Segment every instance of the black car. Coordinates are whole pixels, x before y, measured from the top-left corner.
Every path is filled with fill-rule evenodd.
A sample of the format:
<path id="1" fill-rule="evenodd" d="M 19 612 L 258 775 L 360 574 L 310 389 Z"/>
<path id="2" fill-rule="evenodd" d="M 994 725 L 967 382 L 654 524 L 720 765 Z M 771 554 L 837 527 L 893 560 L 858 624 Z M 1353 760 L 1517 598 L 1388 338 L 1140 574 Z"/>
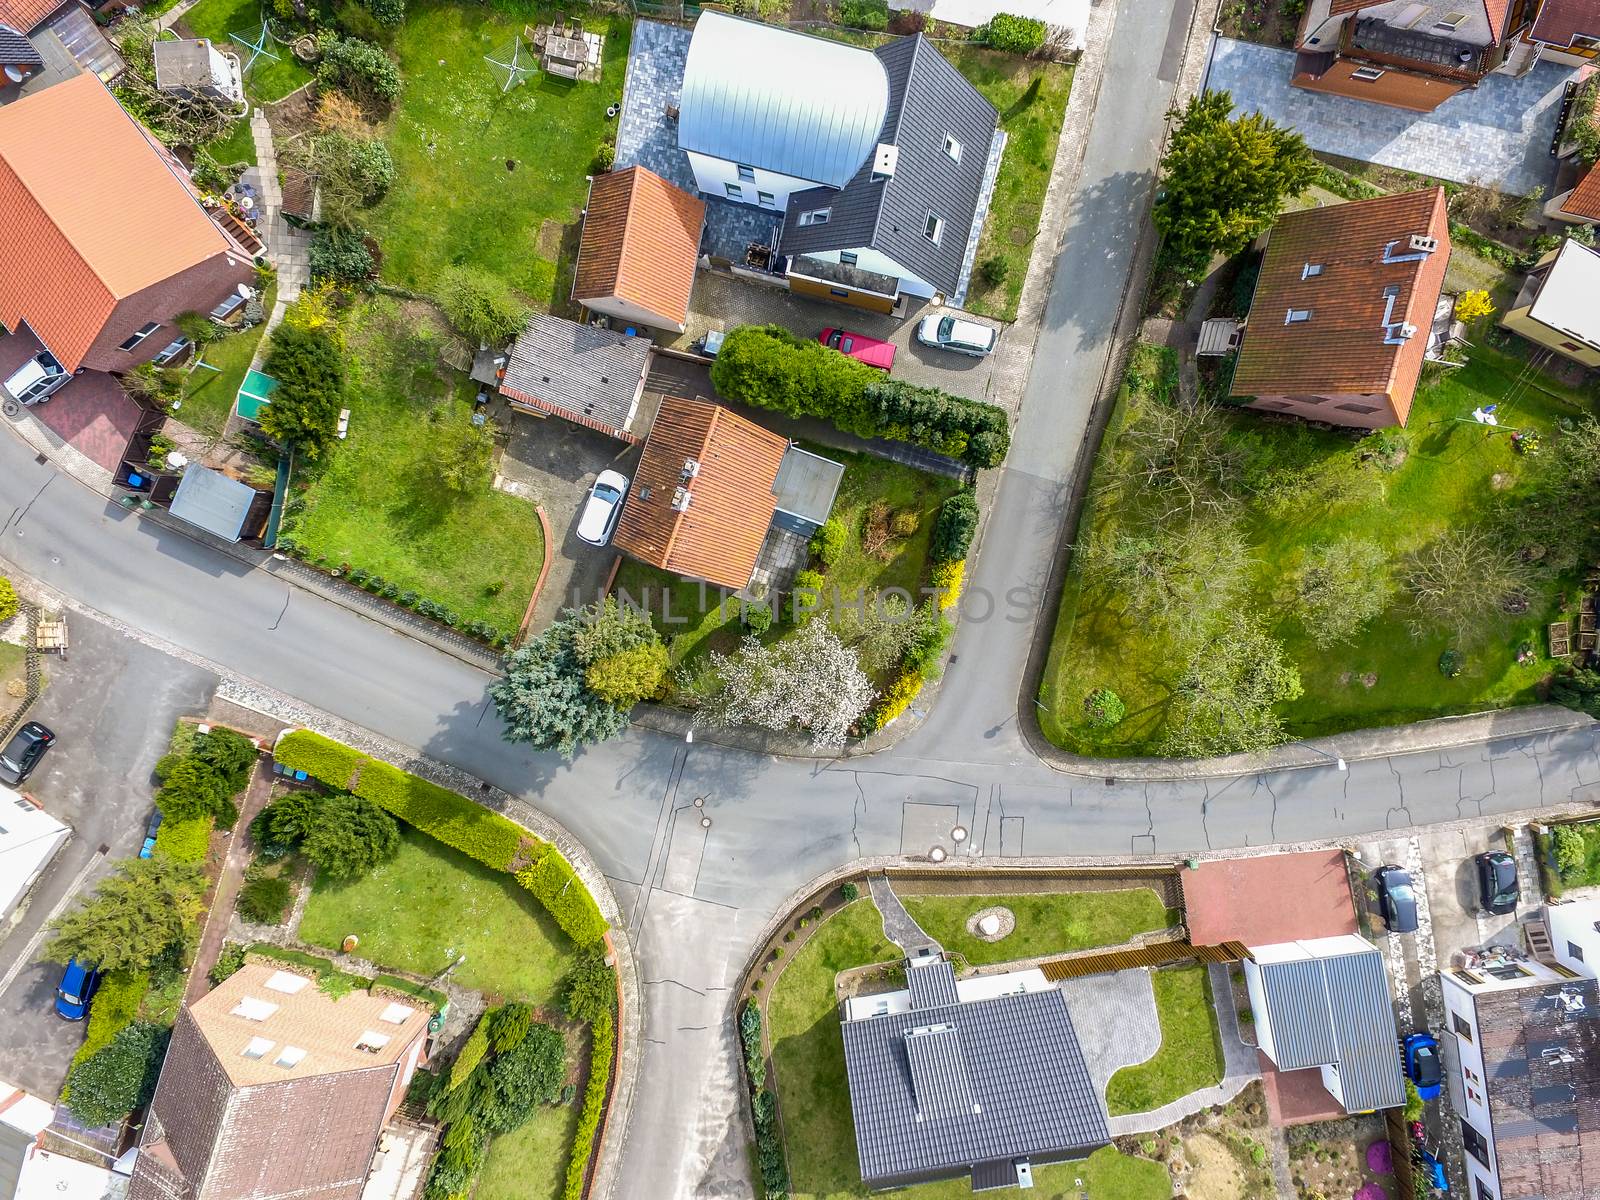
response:
<path id="1" fill-rule="evenodd" d="M 1414 887 L 1409 873 L 1399 865 L 1387 864 L 1375 871 L 1373 878 L 1377 885 L 1379 907 L 1388 929 L 1396 934 L 1414 932 L 1418 927 L 1417 905 Z"/>
<path id="2" fill-rule="evenodd" d="M 1504 851 L 1492 851 L 1475 856 L 1480 904 L 1491 914 L 1502 915 L 1514 912 L 1520 899 L 1520 889 L 1515 859 Z"/>
<path id="3" fill-rule="evenodd" d="M 13 786 L 22 784 L 31 774 L 56 738 L 48 728 L 37 722 L 29 721 L 20 728 L 0 753 L 0 783 Z"/>

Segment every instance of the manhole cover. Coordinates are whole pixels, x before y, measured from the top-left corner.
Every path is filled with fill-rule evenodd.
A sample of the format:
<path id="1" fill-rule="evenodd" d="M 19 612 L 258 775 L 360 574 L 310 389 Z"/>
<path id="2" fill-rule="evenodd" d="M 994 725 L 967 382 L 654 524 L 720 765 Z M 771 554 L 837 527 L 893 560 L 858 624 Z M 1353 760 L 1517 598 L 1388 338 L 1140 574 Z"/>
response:
<path id="1" fill-rule="evenodd" d="M 9 420 L 15 421 L 19 418 L 22 412 L 22 405 L 13 399 L 7 398 L 0 405 L 0 412 Z"/>

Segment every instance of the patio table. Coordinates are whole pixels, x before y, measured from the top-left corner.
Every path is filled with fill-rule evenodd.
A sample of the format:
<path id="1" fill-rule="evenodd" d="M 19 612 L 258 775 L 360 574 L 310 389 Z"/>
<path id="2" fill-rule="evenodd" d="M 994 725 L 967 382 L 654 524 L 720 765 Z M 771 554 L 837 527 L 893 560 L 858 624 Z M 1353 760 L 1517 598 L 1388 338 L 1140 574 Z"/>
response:
<path id="1" fill-rule="evenodd" d="M 578 65 L 585 65 L 588 61 L 588 49 L 586 41 L 580 37 L 557 36 L 553 34 L 546 39 L 545 50 L 546 56 L 557 61 Z"/>

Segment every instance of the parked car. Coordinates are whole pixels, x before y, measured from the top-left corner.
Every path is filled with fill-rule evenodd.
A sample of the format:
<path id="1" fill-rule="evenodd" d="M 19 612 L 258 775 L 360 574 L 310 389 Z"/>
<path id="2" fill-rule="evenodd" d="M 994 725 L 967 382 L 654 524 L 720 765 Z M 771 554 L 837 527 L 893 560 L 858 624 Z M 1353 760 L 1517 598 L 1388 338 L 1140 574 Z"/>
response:
<path id="1" fill-rule="evenodd" d="M 978 357 L 986 356 L 994 350 L 998 332 L 993 328 L 974 321 L 947 316 L 930 315 L 919 322 L 915 334 L 918 341 L 926 345 Z"/>
<path id="2" fill-rule="evenodd" d="M 1387 864 L 1380 867 L 1373 875 L 1377 888 L 1380 911 L 1389 930 L 1396 933 L 1414 932 L 1418 927 L 1416 897 L 1410 874 L 1399 865 Z"/>
<path id="3" fill-rule="evenodd" d="M 612 470 L 605 470 L 600 473 L 589 491 L 577 528 L 578 539 L 601 548 L 608 543 L 617 522 L 629 485 L 628 477 Z"/>
<path id="4" fill-rule="evenodd" d="M 76 958 L 69 960 L 56 990 L 55 1009 L 58 1015 L 67 1020 L 83 1020 L 87 1015 L 90 1003 L 101 982 L 101 973 L 97 967 L 81 963 Z"/>
<path id="5" fill-rule="evenodd" d="M 151 858 L 155 846 L 157 834 L 162 823 L 163 815 L 158 807 L 153 813 L 147 825 L 146 834 L 139 854 L 139 858 Z"/>
<path id="6" fill-rule="evenodd" d="M 18 730 L 0 753 L 0 783 L 12 786 L 18 786 L 27 780 L 55 739 L 53 732 L 43 725 L 35 721 L 28 721 Z"/>
<path id="7" fill-rule="evenodd" d="M 1442 1071 L 1440 1063 L 1438 1042 L 1429 1032 L 1422 1031 L 1409 1034 L 1402 1043 L 1403 1059 L 1405 1074 L 1415 1086 L 1420 1097 L 1424 1100 L 1435 1100 L 1442 1090 Z"/>
<path id="8" fill-rule="evenodd" d="M 874 367 L 887 371 L 891 369 L 897 349 L 892 343 L 855 332 L 831 327 L 822 330 L 818 337 L 819 342 L 826 346 Z"/>
<path id="9" fill-rule="evenodd" d="M 1502 915 L 1514 912 L 1520 899 L 1520 889 L 1516 863 L 1511 855 L 1502 851 L 1492 851 L 1477 855 L 1474 860 L 1477 873 L 1480 904 L 1490 913 Z"/>

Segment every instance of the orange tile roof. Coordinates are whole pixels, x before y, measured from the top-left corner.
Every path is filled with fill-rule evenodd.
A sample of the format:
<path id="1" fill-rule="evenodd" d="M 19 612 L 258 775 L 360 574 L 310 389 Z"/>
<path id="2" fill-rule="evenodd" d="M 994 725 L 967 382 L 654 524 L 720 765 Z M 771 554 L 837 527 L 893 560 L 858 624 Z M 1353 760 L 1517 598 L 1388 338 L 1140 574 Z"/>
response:
<path id="1" fill-rule="evenodd" d="M 135 120 L 126 113 L 97 78 L 85 73 L 0 108 L 0 228 L 8 233 L 0 242 L 0 322 L 13 329 L 23 319 L 69 371 L 77 369 L 118 302 L 232 248 L 205 212 L 191 188 Z"/>
<path id="2" fill-rule="evenodd" d="M 616 297 L 680 325 L 686 320 L 705 214 L 704 203 L 644 168 L 637 166 L 593 179 L 581 239 L 572 295 L 578 301 Z"/>
<path id="3" fill-rule="evenodd" d="M 1590 167 L 1573 188 L 1561 206 L 1561 211 L 1566 213 L 1593 221 L 1600 221 L 1600 163 Z"/>
<path id="4" fill-rule="evenodd" d="M 1234 377 L 1233 390 L 1240 395 L 1350 394 L 1387 395 L 1403 424 L 1418 380 L 1450 253 L 1445 195 L 1442 187 L 1296 212 L 1283 216 L 1271 231 Z M 1382 262 L 1390 242 L 1396 257 L 1408 257 L 1407 241 L 1412 234 L 1437 238 L 1438 248 L 1421 258 L 1391 263 Z M 1418 332 L 1398 344 L 1386 343 L 1385 313 L 1392 322 L 1413 324 Z M 1310 318 L 1301 322 L 1285 322 L 1289 310 L 1309 310 Z M 1321 264 L 1321 273 L 1303 279 L 1306 264 Z M 1391 308 L 1384 292 L 1390 286 L 1399 289 Z"/>
<path id="5" fill-rule="evenodd" d="M 710 402 L 669 397 L 663 400 L 648 437 L 612 542 L 620 549 L 663 570 L 738 590 L 748 583 L 777 505 L 773 486 L 788 444 L 785 438 Z M 679 512 L 672 505 L 678 487 L 686 485 L 690 498 L 687 510 Z M 685 483 L 682 469 L 689 458 L 699 462 L 699 473 Z"/>
<path id="6" fill-rule="evenodd" d="M 42 23 L 63 4 L 65 0 L 0 0 L 0 22 L 24 34 L 30 33 Z"/>

